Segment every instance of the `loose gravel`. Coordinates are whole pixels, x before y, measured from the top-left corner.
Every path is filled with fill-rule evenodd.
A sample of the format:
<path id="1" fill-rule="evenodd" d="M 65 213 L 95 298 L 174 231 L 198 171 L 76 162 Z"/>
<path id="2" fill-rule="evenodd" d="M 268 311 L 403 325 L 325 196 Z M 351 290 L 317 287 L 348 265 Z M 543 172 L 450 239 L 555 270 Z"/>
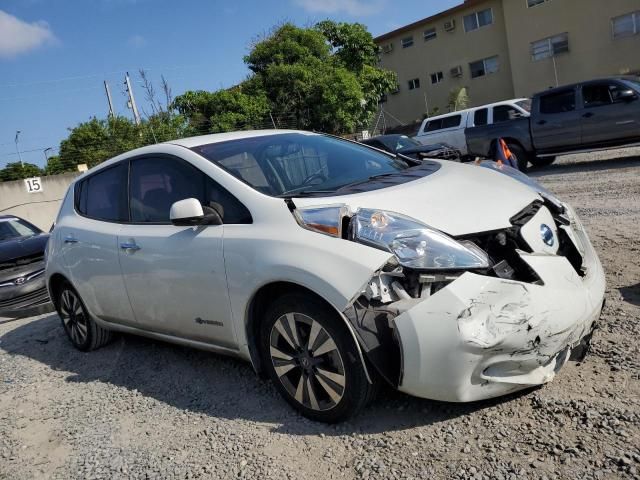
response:
<path id="1" fill-rule="evenodd" d="M 552 384 L 505 398 L 460 405 L 417 399 L 384 389 L 374 404 L 353 420 L 333 427 L 311 422 L 291 411 L 269 383 L 256 377 L 248 364 L 233 359 L 130 336 L 122 336 L 103 349 L 87 354 L 72 349 L 55 314 L 15 321 L 0 321 L 0 479 L 225 478 L 272 479 L 413 479 L 579 479 L 640 478 L 640 149 L 559 158 L 555 165 L 532 171 L 530 175 L 576 207 L 590 233 L 608 275 L 607 302 L 591 353 L 582 364 L 568 363 Z"/>

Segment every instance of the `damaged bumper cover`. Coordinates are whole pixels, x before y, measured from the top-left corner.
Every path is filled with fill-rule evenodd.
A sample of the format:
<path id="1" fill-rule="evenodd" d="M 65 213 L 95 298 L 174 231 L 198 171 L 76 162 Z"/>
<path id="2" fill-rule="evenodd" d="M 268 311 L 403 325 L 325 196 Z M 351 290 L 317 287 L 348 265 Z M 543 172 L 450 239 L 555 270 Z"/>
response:
<path id="1" fill-rule="evenodd" d="M 419 397 L 446 401 L 465 402 L 494 397 L 551 381 L 571 355 L 572 350 L 580 351 L 589 337 L 601 312 L 605 288 L 605 279 L 601 263 L 578 221 L 571 230 L 572 240 L 578 247 L 583 259 L 581 276 L 565 257 L 546 253 L 516 252 L 537 275 L 541 282 L 528 283 L 467 272 L 426 298 L 405 299 L 383 308 L 369 308 L 367 312 L 353 304 L 345 313 L 357 330 L 365 351 L 381 373 L 401 391 Z"/>

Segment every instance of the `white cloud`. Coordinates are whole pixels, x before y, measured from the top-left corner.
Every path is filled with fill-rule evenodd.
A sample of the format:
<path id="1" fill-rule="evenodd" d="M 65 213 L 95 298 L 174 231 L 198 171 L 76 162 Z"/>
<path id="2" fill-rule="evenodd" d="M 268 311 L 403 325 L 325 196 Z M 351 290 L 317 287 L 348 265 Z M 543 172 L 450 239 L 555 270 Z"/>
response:
<path id="1" fill-rule="evenodd" d="M 41 21 L 30 23 L 25 22 L 14 16 L 0 10 L 0 58 L 11 58 L 38 48 L 46 44 L 54 44 L 59 42 L 46 22 Z"/>
<path id="2" fill-rule="evenodd" d="M 148 43 L 147 39 L 141 35 L 137 34 L 130 37 L 129 38 L 127 42 L 129 45 L 135 48 L 141 48 L 145 47 Z"/>
<path id="3" fill-rule="evenodd" d="M 310 12 L 317 13 L 335 13 L 344 12 L 353 16 L 360 16 L 374 14 L 380 12 L 384 6 L 385 0 L 294 0 L 295 3 Z"/>

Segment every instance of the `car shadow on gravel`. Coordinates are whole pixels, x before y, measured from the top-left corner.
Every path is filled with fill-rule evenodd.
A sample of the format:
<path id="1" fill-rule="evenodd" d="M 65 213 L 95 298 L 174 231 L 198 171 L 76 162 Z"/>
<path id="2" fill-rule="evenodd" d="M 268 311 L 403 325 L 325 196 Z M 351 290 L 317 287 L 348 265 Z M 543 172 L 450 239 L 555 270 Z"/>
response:
<path id="1" fill-rule="evenodd" d="M 70 373 L 64 380 L 70 384 L 100 382 L 116 387 L 112 394 L 126 403 L 141 395 L 181 410 L 185 410 L 216 418 L 239 419 L 273 425 L 273 431 L 287 434 L 302 435 L 322 434 L 329 435 L 341 435 L 355 433 L 376 433 L 435 424 L 508 401 L 528 392 L 470 404 L 456 404 L 426 400 L 408 396 L 389 388 L 383 388 L 376 401 L 353 420 L 334 426 L 325 425 L 308 420 L 294 412 L 281 398 L 270 383 L 259 378 L 247 362 L 207 352 L 129 335 L 120 335 L 109 345 L 93 352 L 83 353 L 73 348 L 64 334 L 58 316 L 54 314 L 28 322 L 0 336 L 0 348 L 13 355 L 20 355 L 49 366 L 52 370 Z"/>
<path id="2" fill-rule="evenodd" d="M 629 303 L 640 307 L 640 283 L 625 287 L 618 288 L 624 300 Z"/>
<path id="3" fill-rule="evenodd" d="M 534 178 L 566 173 L 571 173 L 590 172 L 620 169 L 634 167 L 640 167 L 640 156 L 625 157 L 597 160 L 589 160 L 566 163 L 558 163 L 543 167 L 533 167 L 526 173 L 530 176 Z"/>

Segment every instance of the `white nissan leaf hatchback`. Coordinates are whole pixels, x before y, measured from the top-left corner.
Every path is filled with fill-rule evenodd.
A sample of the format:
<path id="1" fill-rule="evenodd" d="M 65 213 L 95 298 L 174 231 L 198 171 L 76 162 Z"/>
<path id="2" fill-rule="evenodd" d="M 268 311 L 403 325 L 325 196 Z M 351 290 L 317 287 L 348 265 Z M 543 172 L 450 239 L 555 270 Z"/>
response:
<path id="1" fill-rule="evenodd" d="M 241 357 L 269 376 L 284 398 L 306 417 L 333 423 L 354 414 L 370 400 L 377 382 L 385 381 L 402 392 L 430 399 L 464 402 L 493 397 L 550 381 L 569 358 L 584 355 L 603 303 L 605 283 L 602 267 L 575 211 L 528 178 L 505 167 L 485 168 L 442 161 L 413 161 L 338 138 L 309 132 L 276 130 L 208 135 L 145 147 L 108 160 L 75 180 L 64 199 L 47 250 L 46 283 L 71 343 L 83 352 L 107 344 L 113 331 L 131 333 Z"/>

